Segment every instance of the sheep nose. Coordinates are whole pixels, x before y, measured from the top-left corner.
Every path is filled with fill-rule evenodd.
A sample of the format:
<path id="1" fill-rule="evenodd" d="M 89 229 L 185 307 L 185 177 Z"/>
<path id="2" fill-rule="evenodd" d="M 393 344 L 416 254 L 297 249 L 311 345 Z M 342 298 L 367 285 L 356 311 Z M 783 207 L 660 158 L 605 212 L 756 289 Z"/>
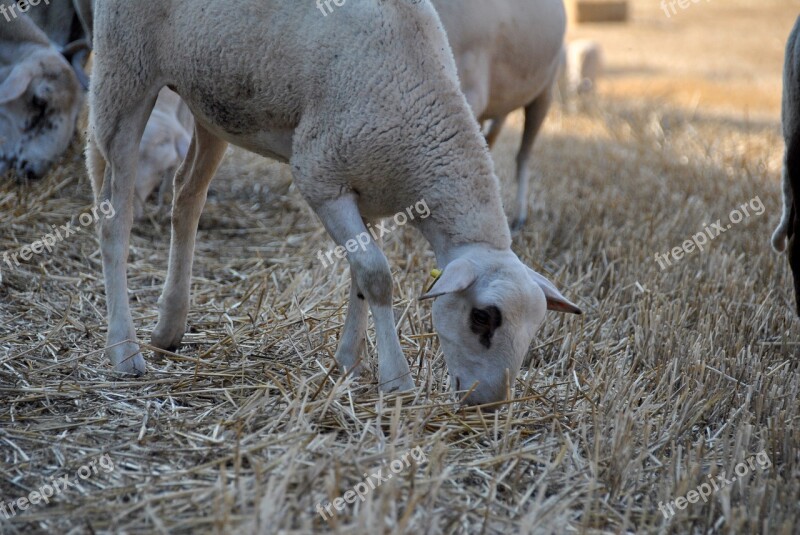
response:
<path id="1" fill-rule="evenodd" d="M 34 180 L 41 178 L 47 168 L 47 165 L 37 165 L 26 160 L 20 162 L 18 173 L 21 179 Z"/>
<path id="2" fill-rule="evenodd" d="M 462 398 L 462 403 L 469 406 L 480 405 L 501 402 L 507 400 L 507 391 L 503 388 L 496 388 L 492 385 L 488 383 L 481 385 L 479 382 L 468 394 L 461 392 L 458 396 Z M 456 378 L 457 386 L 463 385 L 459 378 Z M 486 410 L 493 411 L 497 407 L 487 407 Z M 464 386 L 465 391 L 470 388 Z"/>
<path id="3" fill-rule="evenodd" d="M 489 396 L 473 391 L 463 401 L 464 404 L 468 406 L 485 405 L 501 402 L 506 400 L 506 396 L 500 396 L 498 397 L 489 395 Z M 498 406 L 493 405 L 489 405 L 481 408 L 481 410 L 491 412 L 497 410 Z"/>

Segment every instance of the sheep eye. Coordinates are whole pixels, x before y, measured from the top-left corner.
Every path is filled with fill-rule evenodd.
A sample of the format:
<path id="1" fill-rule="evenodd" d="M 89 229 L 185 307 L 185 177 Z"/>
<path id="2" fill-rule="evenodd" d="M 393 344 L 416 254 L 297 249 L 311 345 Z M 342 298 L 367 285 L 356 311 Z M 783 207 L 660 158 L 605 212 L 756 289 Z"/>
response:
<path id="1" fill-rule="evenodd" d="M 496 329 L 502 325 L 502 315 L 500 310 L 496 306 L 491 306 L 484 309 L 479 309 L 473 308 L 471 312 L 471 331 L 475 334 L 479 336 L 479 342 L 487 348 L 491 348 L 491 340 Z"/>
<path id="2" fill-rule="evenodd" d="M 47 107 L 48 103 L 46 99 L 37 95 L 33 95 L 31 103 L 33 107 L 39 109 L 43 109 Z"/>
<path id="3" fill-rule="evenodd" d="M 476 326 L 487 326 L 490 321 L 490 316 L 486 311 L 478 309 L 472 309 L 472 324 Z"/>

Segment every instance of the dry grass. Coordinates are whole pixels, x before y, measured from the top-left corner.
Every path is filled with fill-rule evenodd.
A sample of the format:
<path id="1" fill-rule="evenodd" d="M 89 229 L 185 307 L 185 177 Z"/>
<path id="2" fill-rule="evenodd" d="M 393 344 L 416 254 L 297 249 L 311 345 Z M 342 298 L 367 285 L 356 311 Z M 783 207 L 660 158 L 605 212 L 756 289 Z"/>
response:
<path id="1" fill-rule="evenodd" d="M 179 354 L 148 354 L 149 374 L 142 380 L 118 381 L 101 354 L 105 336 L 103 288 L 96 236 L 87 230 L 13 271 L 0 265 L 0 400 L 0 501 L 25 496 L 54 476 L 75 475 L 79 467 L 105 451 L 114 459 L 115 471 L 90 477 L 45 506 L 34 506 L 7 522 L 0 512 L 0 533 L 309 533 L 329 529 L 344 533 L 420 532 L 427 533 L 795 533 L 800 513 L 800 376 L 797 321 L 792 317 L 788 264 L 769 250 L 768 237 L 779 211 L 778 178 L 781 146 L 776 113 L 759 120 L 700 104 L 688 108 L 654 99 L 623 103 L 612 89 L 576 114 L 555 110 L 537 147 L 530 224 L 513 246 L 525 261 L 547 273 L 589 312 L 581 318 L 551 315 L 540 332 L 517 384 L 515 402 L 493 414 L 454 406 L 438 342 L 431 329 L 430 305 L 416 301 L 434 261 L 420 235 L 411 229 L 396 233 L 385 246 L 395 276 L 397 321 L 419 390 L 403 397 L 379 397 L 373 381 L 341 382 L 332 358 L 343 317 L 349 277 L 344 263 L 328 270 L 316 260 L 316 251 L 332 245 L 291 184 L 287 169 L 237 150 L 226 159 L 202 219 L 195 264 L 190 329 Z M 91 207 L 91 192 L 76 151 L 43 181 L 26 185 L 0 183 L 0 252 L 19 248 Z M 135 230 L 129 272 L 134 320 L 144 341 L 155 324 L 156 300 L 165 276 L 169 220 L 159 216 Z M 420 445 L 429 461 L 410 467 L 326 524 L 314 507 L 342 495 L 375 469 Z M 768 212 L 750 218 L 663 272 L 654 259 L 758 194 Z M 657 505 L 678 497 L 763 449 L 774 463 L 666 520 Z M 518 132 L 509 127 L 494 154 L 508 199 Z M 778 72 L 763 82 L 774 87 Z"/>
<path id="2" fill-rule="evenodd" d="M 676 6 L 678 13 L 667 17 L 661 7 L 661 0 L 631 0 L 632 23 L 626 26 L 599 24 L 583 25 L 570 29 L 569 38 L 595 38 L 605 47 L 611 75 L 603 80 L 603 92 L 619 98 L 638 99 L 644 96 L 653 101 L 707 109 L 711 108 L 734 114 L 761 118 L 775 116 L 780 107 L 781 73 L 786 39 L 800 9 L 800 0 L 711 0 L 689 1 L 687 9 L 683 10 Z"/>

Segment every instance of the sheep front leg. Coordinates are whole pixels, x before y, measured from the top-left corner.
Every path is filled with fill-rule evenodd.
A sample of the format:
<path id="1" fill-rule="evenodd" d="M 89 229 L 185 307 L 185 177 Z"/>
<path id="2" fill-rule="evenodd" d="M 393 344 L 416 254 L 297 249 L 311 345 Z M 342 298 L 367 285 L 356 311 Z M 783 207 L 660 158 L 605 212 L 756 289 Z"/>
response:
<path id="1" fill-rule="evenodd" d="M 315 210 L 331 236 L 337 244 L 348 249 L 347 257 L 355 284 L 352 288 L 357 288 L 366 299 L 372 313 L 375 326 L 379 361 L 378 369 L 379 386 L 382 391 L 411 390 L 414 386 L 409 367 L 401 348 L 395 325 L 392 307 L 392 279 L 388 261 L 378 246 L 369 238 L 370 234 L 361 217 L 354 197 L 350 195 L 316 206 Z M 337 351 L 337 356 L 352 358 L 353 335 L 362 329 L 360 325 L 366 321 L 365 312 L 356 305 L 348 307 L 348 317 L 345 323 L 344 347 Z M 360 312 L 361 316 L 351 316 Z M 354 299 L 359 299 L 357 292 Z M 352 246 L 357 242 L 359 247 Z"/>
<path id="2" fill-rule="evenodd" d="M 338 347 L 335 356 L 342 373 L 349 373 L 355 377 L 360 376 L 363 368 L 362 358 L 365 342 L 365 333 L 367 326 L 368 305 L 365 296 L 358 287 L 355 273 L 351 268 L 351 287 L 345 323 L 342 330 Z"/>

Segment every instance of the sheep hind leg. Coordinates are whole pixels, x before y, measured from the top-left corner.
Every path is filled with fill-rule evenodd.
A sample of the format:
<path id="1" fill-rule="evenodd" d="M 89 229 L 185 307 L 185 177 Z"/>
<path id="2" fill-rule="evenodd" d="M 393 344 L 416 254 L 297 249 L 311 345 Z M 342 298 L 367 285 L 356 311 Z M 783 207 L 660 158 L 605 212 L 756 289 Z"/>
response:
<path id="1" fill-rule="evenodd" d="M 106 165 L 106 161 L 100 151 L 96 141 L 93 136 L 89 133 L 85 156 L 89 176 L 91 180 L 94 197 L 96 202 L 100 203 L 100 196 L 104 180 Z"/>
<path id="2" fill-rule="evenodd" d="M 200 216 L 206 200 L 209 185 L 225 153 L 227 143 L 213 135 L 200 125 L 196 124 L 195 131 L 185 160 L 175 175 L 173 200 L 171 240 L 167 278 L 159 302 L 159 317 L 157 325 L 152 334 L 151 341 L 154 346 L 163 349 L 172 350 L 178 347 L 185 333 L 189 304 L 191 275 L 196 234 Z"/>
<path id="3" fill-rule="evenodd" d="M 534 142 L 543 124 L 552 100 L 552 88 L 549 88 L 525 108 L 525 124 L 520 148 L 517 158 L 517 214 L 511 226 L 512 230 L 516 232 L 520 231 L 526 222 L 527 218 L 530 172 L 528 165 Z"/>
<path id="4" fill-rule="evenodd" d="M 133 215 L 133 201 L 138 160 L 138 146 L 149 114 L 155 102 L 155 98 L 129 101 L 131 106 L 123 106 L 106 95 L 94 95 L 91 132 L 88 149 L 88 168 L 98 204 L 109 203 L 113 209 L 113 216 L 99 219 L 98 223 L 107 303 L 108 325 L 106 353 L 118 373 L 141 375 L 145 373 L 146 366 L 138 345 L 129 305 L 127 287 L 127 267 L 129 244 Z M 126 109 L 124 114 L 115 110 Z"/>

